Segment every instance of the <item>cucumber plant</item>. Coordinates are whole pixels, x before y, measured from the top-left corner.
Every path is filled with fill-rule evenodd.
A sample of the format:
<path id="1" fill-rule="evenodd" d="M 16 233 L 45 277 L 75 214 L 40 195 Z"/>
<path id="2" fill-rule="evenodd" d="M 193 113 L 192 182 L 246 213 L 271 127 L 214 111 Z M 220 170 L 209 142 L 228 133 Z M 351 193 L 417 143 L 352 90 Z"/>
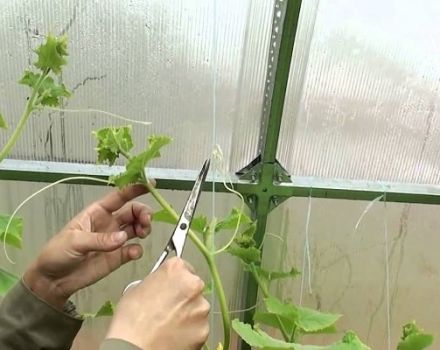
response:
<path id="1" fill-rule="evenodd" d="M 268 271 L 261 266 L 261 249 L 256 244 L 254 237 L 256 222 L 246 215 L 242 207 L 232 209 L 227 218 L 213 218 L 209 220 L 204 215 L 194 218 L 188 236 L 204 257 L 211 274 L 214 291 L 219 301 L 223 325 L 223 339 L 216 349 L 229 350 L 231 343 L 231 333 L 233 329 L 246 343 L 255 348 L 265 349 L 322 350 L 365 350 L 369 349 L 353 331 L 347 331 L 340 341 L 325 346 L 305 345 L 303 336 L 309 334 L 329 333 L 337 331 L 335 325 L 341 315 L 323 312 L 300 306 L 278 298 L 270 292 L 270 285 L 274 280 L 294 278 L 300 273 L 294 267 L 287 271 Z M 175 224 L 178 220 L 178 215 L 171 205 L 151 183 L 146 169 L 150 160 L 160 157 L 162 149 L 172 141 L 170 137 L 163 135 L 153 135 L 148 138 L 146 149 L 133 155 L 134 143 L 130 124 L 119 127 L 106 127 L 93 132 L 97 142 L 97 161 L 112 166 L 120 158 L 125 159 L 125 170 L 119 174 L 109 177 L 108 184 L 120 188 L 133 184 L 141 184 L 147 187 L 153 197 L 162 208 L 153 214 L 153 221 Z M 59 38 L 49 35 L 46 41 L 35 51 L 38 57 L 34 65 L 38 72 L 26 70 L 19 83 L 29 86 L 31 93 L 19 122 L 10 139 L 0 152 L 0 162 L 8 155 L 33 112 L 48 107 L 59 107 L 62 99 L 72 95 L 63 84 L 56 83 L 54 77 L 60 74 L 66 62 L 67 50 L 67 40 L 64 36 Z M 248 271 L 256 280 L 264 302 L 264 308 L 255 312 L 253 325 L 243 323 L 238 319 L 231 320 L 227 302 L 216 260 L 218 254 L 229 254 L 240 261 L 244 270 Z M 404 326 L 403 335 L 396 350 L 422 350 L 432 343 L 433 337 L 418 329 L 414 322 Z M 23 220 L 14 217 L 0 216 L 0 235 L 5 243 L 20 249 L 22 243 Z M 219 231 L 234 231 L 232 238 L 223 248 L 216 250 L 211 243 Z M 0 268 L 0 292 L 4 293 L 17 281 L 17 277 Z M 107 316 L 112 314 L 112 303 L 106 302 L 98 312 L 84 315 L 86 317 Z M 261 326 L 276 330 L 281 339 L 274 338 L 264 331 Z M 8 128 L 5 118 L 0 114 L 0 128 Z"/>

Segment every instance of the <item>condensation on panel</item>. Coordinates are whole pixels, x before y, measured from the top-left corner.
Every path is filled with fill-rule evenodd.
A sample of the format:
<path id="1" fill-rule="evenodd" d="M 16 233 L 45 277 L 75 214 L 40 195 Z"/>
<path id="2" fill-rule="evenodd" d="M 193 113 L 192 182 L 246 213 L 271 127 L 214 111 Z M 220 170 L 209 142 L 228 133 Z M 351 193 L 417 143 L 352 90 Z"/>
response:
<path id="1" fill-rule="evenodd" d="M 163 159 L 154 161 L 154 166 L 189 169 L 198 168 L 217 142 L 223 150 L 228 168 L 235 170 L 245 165 L 256 155 L 273 5 L 273 1 L 209 1 L 197 0 L 161 1 L 157 0 L 111 1 L 70 0 L 61 2 L 32 0 L 28 1 L 3 1 L 0 16 L 2 49 L 0 53 L 0 108 L 13 130 L 26 102 L 27 88 L 17 84 L 24 69 L 30 67 L 36 58 L 32 51 L 43 39 L 44 34 L 66 32 L 69 38 L 69 61 L 61 79 L 74 93 L 62 108 L 69 109 L 101 109 L 135 119 L 153 122 L 149 127 L 138 126 L 133 127 L 138 149 L 145 146 L 147 136 L 151 134 L 167 134 L 175 140 L 163 153 Z M 13 158 L 78 162 L 95 162 L 93 130 L 108 125 L 121 125 L 120 121 L 92 113 L 75 114 L 53 111 L 38 113 L 32 118 L 12 155 Z M 0 144 L 4 144 L 8 135 L 2 132 L 0 136 Z"/>
<path id="2" fill-rule="evenodd" d="M 346 330 L 354 330 L 371 349 L 387 349 L 388 335 L 388 304 L 389 310 L 391 349 L 395 349 L 400 337 L 403 324 L 414 321 L 439 340 L 440 314 L 432 310 L 440 310 L 438 295 L 440 291 L 440 262 L 437 248 L 440 243 L 438 206 L 431 205 L 390 203 L 355 201 L 321 199 L 295 198 L 287 201 L 273 211 L 269 217 L 264 247 L 263 267 L 274 270 L 286 270 L 295 267 L 301 271 L 301 275 L 292 280 L 272 284 L 272 293 L 283 299 L 325 312 L 330 312 L 343 315 L 336 324 L 337 333 L 332 335 L 309 335 L 301 338 L 301 343 L 324 345 L 340 340 Z M 386 259 L 387 254 L 389 263 L 389 278 L 387 284 Z M 438 348 L 438 340 L 433 347 Z"/>
<path id="3" fill-rule="evenodd" d="M 440 183 L 440 52 L 438 19 L 440 15 L 440 3 L 435 0 L 424 1 L 422 6 L 416 6 L 410 1 L 375 1 L 320 0 L 316 12 L 311 11 L 304 15 L 303 21 L 310 21 L 306 31 L 300 27 L 295 49 L 286 99 L 278 153 L 279 159 L 294 176 L 435 184 Z M 311 3 L 304 10 L 316 6 Z"/>
<path id="4" fill-rule="evenodd" d="M 26 267 L 34 260 L 44 244 L 83 208 L 111 190 L 98 186 L 59 185 L 44 192 L 27 203 L 17 214 L 24 219 L 23 250 L 17 250 L 8 246 L 8 254 L 17 263 L 13 265 L 8 263 L 2 248 L 0 255 L 0 267 L 19 275 L 23 273 Z M 79 312 L 95 312 L 107 300 L 118 301 L 125 286 L 130 282 L 145 277 L 164 248 L 171 234 L 173 227 L 169 225 L 153 222 L 151 234 L 142 243 L 145 255 L 138 261 L 129 263 L 96 284 L 76 293 L 72 299 L 78 307 Z M 241 288 L 237 287 L 242 284 L 242 268 L 237 259 L 232 259 L 225 254 L 219 254 L 216 259 L 230 309 L 232 311 L 241 309 Z M 11 214 L 21 201 L 44 186 L 43 184 L 2 181 L 0 185 L 0 214 Z M 94 320 L 86 320 L 74 343 L 73 350 L 96 350 L 104 337 L 111 318 L 99 318 Z M 212 307 L 210 322 L 211 334 L 209 347 L 214 348 L 223 337 L 222 322 L 217 299 L 212 294 L 206 296 Z M 200 276 L 208 283 L 210 282 L 209 270 L 202 255 L 189 239 L 182 257 L 193 265 Z M 215 216 L 219 218 L 226 216 L 233 206 L 239 205 L 235 197 L 227 194 L 215 194 Z M 162 195 L 176 208 L 183 208 L 188 196 L 188 192 L 161 191 Z M 196 215 L 205 215 L 212 218 L 212 194 L 205 192 L 201 196 Z M 155 210 L 160 209 L 148 194 L 136 199 L 151 206 Z M 223 244 L 223 240 L 216 240 L 218 249 Z M 227 240 L 232 233 L 223 235 L 222 239 Z M 240 313 L 234 313 L 238 318 Z"/>

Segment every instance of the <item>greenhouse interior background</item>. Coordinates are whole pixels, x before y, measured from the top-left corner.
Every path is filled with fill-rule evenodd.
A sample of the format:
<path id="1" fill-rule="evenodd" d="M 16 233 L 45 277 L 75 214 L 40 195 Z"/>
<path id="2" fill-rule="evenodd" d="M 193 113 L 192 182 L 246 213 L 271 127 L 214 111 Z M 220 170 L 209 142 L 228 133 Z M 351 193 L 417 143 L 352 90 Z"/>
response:
<path id="1" fill-rule="evenodd" d="M 436 338 L 432 349 L 440 347 L 440 259 L 438 254 L 440 218 L 440 2 L 434 0 L 414 1 L 299 0 L 132 0 L 0 1 L 0 63 L 0 110 L 9 123 L 8 131 L 0 130 L 0 147 L 7 142 L 23 110 L 29 90 L 17 83 L 25 69 L 30 68 L 35 58 L 34 50 L 49 33 L 68 36 L 69 57 L 60 79 L 74 94 L 61 105 L 64 110 L 89 110 L 80 113 L 52 110 L 35 111 L 7 159 L 0 164 L 0 213 L 10 215 L 26 197 L 66 174 L 107 176 L 116 169 L 97 164 L 96 141 L 91 132 L 102 127 L 126 123 L 96 112 L 100 109 L 152 124 L 132 128 L 138 150 L 143 148 L 148 135 L 165 134 L 174 139 L 149 166 L 161 192 L 178 211 L 183 207 L 193 181 L 203 162 L 218 144 L 223 154 L 223 168 L 212 169 L 208 180 L 218 182 L 215 191 L 207 187 L 201 196 L 198 213 L 224 218 L 241 200 L 220 187 L 223 180 L 238 184 L 236 189 L 253 187 L 260 202 L 252 206 L 253 193 L 243 193 L 251 216 L 266 202 L 262 265 L 270 269 L 288 269 L 294 266 L 303 273 L 295 279 L 273 284 L 272 293 L 310 308 L 342 314 L 334 334 L 306 335 L 307 344 L 323 345 L 340 339 L 345 330 L 353 330 L 372 349 L 396 349 L 403 324 L 413 320 Z M 10 264 L 1 250 L 0 266 L 19 275 L 35 258 L 43 245 L 85 206 L 111 190 L 107 187 L 88 183 L 73 183 L 54 186 L 30 200 L 17 214 L 24 219 L 23 249 L 7 248 L 15 264 Z M 126 283 L 145 276 L 168 239 L 172 226 L 153 222 L 153 234 L 143 242 L 145 252 L 142 260 L 128 264 L 97 284 L 76 293 L 73 299 L 81 312 L 92 312 L 109 299 L 117 302 Z M 239 260 L 220 254 L 218 263 L 233 319 L 262 304 L 248 305 L 249 282 Z M 98 349 L 111 318 L 87 320 L 71 349 Z M 289 27 L 294 51 L 277 51 L 286 45 L 285 9 L 294 1 L 300 9 L 296 27 Z M 212 296 L 210 348 L 214 348 L 223 336 L 218 301 Z M 190 242 L 183 255 L 207 281 L 210 274 L 198 250 Z M 261 169 L 277 169 L 268 183 L 277 194 L 267 197 Z M 220 247 L 233 233 L 225 233 L 216 242 Z M 157 209 L 157 204 L 147 195 L 141 200 Z M 234 334 L 232 350 L 242 347 Z M 249 172 L 249 164 L 258 165 Z M 283 71 L 286 85 L 282 89 Z"/>

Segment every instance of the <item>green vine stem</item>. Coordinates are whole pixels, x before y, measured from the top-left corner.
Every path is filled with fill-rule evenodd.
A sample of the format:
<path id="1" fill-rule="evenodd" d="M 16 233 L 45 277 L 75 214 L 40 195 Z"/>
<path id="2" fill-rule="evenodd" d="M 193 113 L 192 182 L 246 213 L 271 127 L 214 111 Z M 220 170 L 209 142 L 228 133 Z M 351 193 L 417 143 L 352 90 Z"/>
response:
<path id="1" fill-rule="evenodd" d="M 189 230 L 189 236 L 198 249 L 200 250 L 206 261 L 210 271 L 213 281 L 215 290 L 218 297 L 222 316 L 224 335 L 224 350 L 229 350 L 231 327 L 231 322 L 230 318 L 224 290 L 218 270 L 213 253 L 209 251 L 203 243 L 192 230 Z M 146 180 L 146 176 L 144 176 L 143 183 L 147 188 L 151 194 L 163 209 L 170 213 L 177 222 L 179 220 L 179 216 L 175 211 L 150 182 Z"/>
<path id="2" fill-rule="evenodd" d="M 3 148 L 0 152 L 0 162 L 2 162 L 8 155 L 15 144 L 18 138 L 21 134 L 29 118 L 35 107 L 35 101 L 38 94 L 39 89 L 42 83 L 49 73 L 51 69 L 46 69 L 41 76 L 37 82 L 27 103 L 24 111 L 20 119 L 18 124 L 13 133 Z"/>
<path id="3" fill-rule="evenodd" d="M 267 288 L 266 284 L 261 281 L 260 277 L 256 270 L 254 265 L 250 263 L 250 266 L 251 272 L 258 284 L 265 298 L 269 298 L 269 292 Z M 276 315 L 277 322 L 279 326 L 279 328 L 282 334 L 285 341 L 289 341 L 290 340 L 290 336 L 287 331 L 283 323 L 278 315 Z"/>

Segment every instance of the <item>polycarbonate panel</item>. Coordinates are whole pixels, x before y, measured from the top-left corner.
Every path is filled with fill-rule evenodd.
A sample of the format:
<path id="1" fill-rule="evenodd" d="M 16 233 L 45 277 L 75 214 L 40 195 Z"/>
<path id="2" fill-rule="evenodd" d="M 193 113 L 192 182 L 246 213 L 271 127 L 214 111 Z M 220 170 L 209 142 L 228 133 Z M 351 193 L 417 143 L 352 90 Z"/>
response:
<path id="1" fill-rule="evenodd" d="M 8 246 L 8 253 L 17 264 L 13 265 L 7 262 L 3 250 L 0 254 L 0 267 L 21 275 L 27 266 L 35 259 L 42 246 L 71 219 L 86 206 L 110 191 L 108 188 L 97 186 L 60 185 L 44 192 L 27 203 L 18 214 L 24 219 L 23 250 L 17 250 Z M 153 222 L 151 235 L 140 241 L 144 249 L 144 255 L 140 260 L 126 265 L 94 285 L 76 293 L 72 299 L 78 307 L 79 312 L 95 312 L 107 299 L 117 303 L 125 286 L 130 282 L 145 277 L 170 237 L 173 227 L 170 225 Z M 237 287 L 242 284 L 242 268 L 238 261 L 225 253 L 217 256 L 218 268 L 232 315 L 238 317 L 239 313 L 233 312 L 238 309 L 241 301 L 241 288 Z M 9 214 L 29 195 L 42 188 L 45 184 L 0 181 L 0 213 Z M 109 317 L 86 321 L 74 343 L 73 350 L 97 350 L 104 337 L 110 321 Z M 210 348 L 215 349 L 218 342 L 223 339 L 222 321 L 217 300 L 211 295 L 205 296 L 211 304 L 210 334 Z M 208 283 L 210 278 L 206 262 L 190 240 L 186 244 L 183 257 L 193 265 L 198 274 Z M 233 206 L 238 206 L 236 197 L 225 194 L 215 194 L 215 216 L 219 218 L 226 216 Z M 176 208 L 183 208 L 188 196 L 188 192 L 161 191 L 162 195 Z M 212 194 L 203 192 L 196 213 L 212 218 Z M 136 199 L 149 205 L 155 210 L 159 209 L 152 197 L 146 195 Z M 216 244 L 219 249 L 222 241 L 217 240 Z M 223 238 L 227 240 L 229 235 L 225 234 Z"/>
<path id="2" fill-rule="evenodd" d="M 301 343 L 321 345 L 340 340 L 346 330 L 354 330 L 371 349 L 388 349 L 388 318 L 390 326 L 391 349 L 395 349 L 400 339 L 403 324 L 414 321 L 437 339 L 431 349 L 439 348 L 440 301 L 438 297 L 440 290 L 440 262 L 438 255 L 440 219 L 438 213 L 438 206 L 431 205 L 387 203 L 375 202 L 372 206 L 369 202 L 320 199 L 312 199 L 309 209 L 309 198 L 291 198 L 273 211 L 269 217 L 264 249 L 263 265 L 269 269 L 286 270 L 294 266 L 302 272 L 296 279 L 273 284 L 272 293 L 283 299 L 322 311 L 343 314 L 336 324 L 337 333 L 326 335 L 309 335 L 301 338 Z M 388 246 L 389 278 L 387 284 L 386 261 L 386 241 Z M 306 253 L 306 240 L 309 248 L 310 260 Z M 369 205 L 371 210 L 365 211 Z M 390 312 L 388 317 L 388 304 Z"/>
<path id="3" fill-rule="evenodd" d="M 440 184 L 440 52 L 438 19 L 440 15 L 440 3 L 435 0 L 427 0 L 416 7 L 412 1 L 374 1 L 320 0 L 315 13 L 316 2 L 304 3 L 300 26 L 295 48 L 287 94 L 278 153 L 278 158 L 295 176 L 434 184 Z"/>
<path id="4" fill-rule="evenodd" d="M 2 44 L 0 55 L 0 109 L 13 128 L 22 112 L 28 91 L 26 87 L 17 84 L 24 70 L 30 67 L 36 56 L 32 52 L 43 39 L 43 34 L 67 32 L 69 40 L 69 61 L 61 79 L 75 94 L 66 103 L 64 109 L 100 109 L 138 120 L 153 122 L 150 127 L 135 126 L 135 136 L 139 147 L 144 146 L 148 134 L 165 134 L 173 137 L 174 143 L 164 153 L 163 159 L 154 162 L 154 166 L 188 169 L 198 168 L 217 142 L 223 150 L 228 168 L 235 170 L 245 165 L 256 156 L 273 6 L 273 1 L 138 0 L 132 1 L 100 1 L 78 0 L 51 2 L 41 0 L 9 1 L 3 0 L 0 16 L 0 37 Z M 93 162 L 97 159 L 94 153 L 95 142 L 90 131 L 111 124 L 121 125 L 121 121 L 89 113 L 72 114 L 53 112 L 38 113 L 30 122 L 22 138 L 12 154 L 12 158 L 39 160 L 60 160 L 74 162 Z M 0 133 L 0 145 L 4 144 L 10 133 Z"/>

